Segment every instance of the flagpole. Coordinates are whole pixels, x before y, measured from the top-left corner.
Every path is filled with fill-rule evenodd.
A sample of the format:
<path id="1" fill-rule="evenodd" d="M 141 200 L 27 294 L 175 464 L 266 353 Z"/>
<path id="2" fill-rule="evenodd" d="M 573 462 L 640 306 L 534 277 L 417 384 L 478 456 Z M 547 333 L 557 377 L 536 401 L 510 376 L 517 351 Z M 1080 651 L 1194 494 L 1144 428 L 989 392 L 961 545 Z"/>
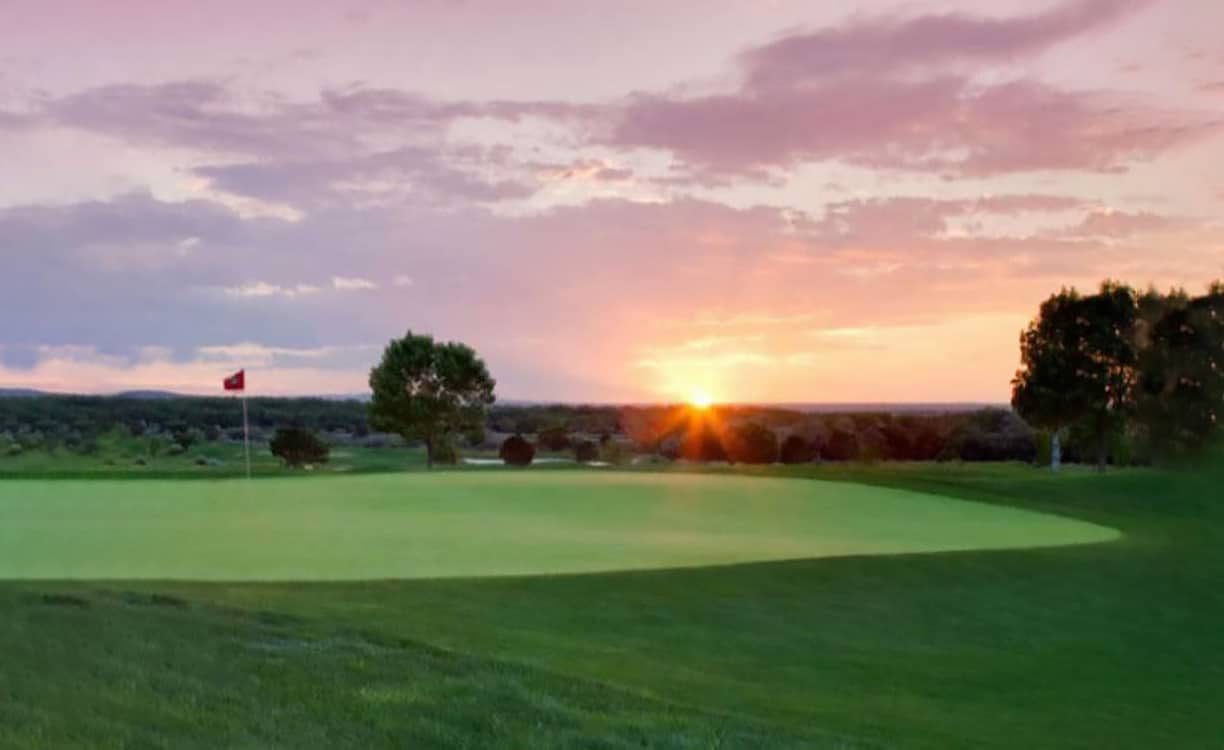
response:
<path id="1" fill-rule="evenodd" d="M 247 479 L 251 479 L 251 461 L 249 435 L 249 427 L 246 392 L 244 388 L 241 396 L 243 415 L 244 437 L 244 443 Z"/>

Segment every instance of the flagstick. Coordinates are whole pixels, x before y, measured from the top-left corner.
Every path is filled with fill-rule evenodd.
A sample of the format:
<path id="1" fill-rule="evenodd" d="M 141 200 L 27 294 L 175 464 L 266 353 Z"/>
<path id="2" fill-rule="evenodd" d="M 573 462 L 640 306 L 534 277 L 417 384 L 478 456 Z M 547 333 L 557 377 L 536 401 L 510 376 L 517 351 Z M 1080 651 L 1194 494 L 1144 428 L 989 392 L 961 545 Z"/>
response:
<path id="1" fill-rule="evenodd" d="M 246 466 L 246 472 L 248 480 L 251 478 L 251 461 L 249 435 L 249 428 L 246 393 L 244 388 L 241 397 L 243 412 L 244 436 L 244 442 Z"/>

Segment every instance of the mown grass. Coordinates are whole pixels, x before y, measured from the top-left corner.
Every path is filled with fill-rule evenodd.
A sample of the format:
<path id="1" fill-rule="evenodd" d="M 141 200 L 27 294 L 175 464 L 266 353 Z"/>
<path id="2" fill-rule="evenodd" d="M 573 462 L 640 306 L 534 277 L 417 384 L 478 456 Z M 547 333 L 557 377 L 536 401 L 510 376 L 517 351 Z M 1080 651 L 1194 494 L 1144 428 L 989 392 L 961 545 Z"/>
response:
<path id="1" fill-rule="evenodd" d="M 1109 528 L 1054 516 L 860 484 L 726 476 L 557 470 L 551 471 L 471 471 L 202 482 L 135 480 L 33 480 L 0 482 L 0 579 L 130 579 L 307 581 L 499 576 L 688 567 L 755 561 L 984 548 L 1007 548 L 1108 541 L 1118 534 Z"/>
<path id="2" fill-rule="evenodd" d="M 302 584 L 114 583 L 17 582 L 0 585 L 0 746 L 157 747 L 616 747 L 1193 748 L 1218 746 L 1224 727 L 1218 699 L 1224 684 L 1224 512 L 1218 476 L 1132 470 L 1100 476 L 1073 471 L 1057 478 L 1026 467 L 880 466 L 772 471 L 914 489 L 994 504 L 1056 512 L 1120 529 L 1127 536 L 1114 543 L 1059 548 L 838 558 L 697 569 L 569 576 Z"/>

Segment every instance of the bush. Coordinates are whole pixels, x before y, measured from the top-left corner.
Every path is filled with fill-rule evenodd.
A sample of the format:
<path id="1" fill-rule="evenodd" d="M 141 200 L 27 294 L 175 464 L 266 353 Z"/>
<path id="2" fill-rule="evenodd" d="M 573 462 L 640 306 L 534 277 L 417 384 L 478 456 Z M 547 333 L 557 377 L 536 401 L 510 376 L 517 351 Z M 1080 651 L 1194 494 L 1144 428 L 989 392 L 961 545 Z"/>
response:
<path id="1" fill-rule="evenodd" d="M 777 438 L 773 430 L 752 422 L 748 422 L 730 429 L 726 448 L 729 459 L 735 463 L 758 464 L 767 464 L 776 462 L 779 457 L 779 447 Z"/>
<path id="2" fill-rule="evenodd" d="M 816 452 L 811 444 L 799 435 L 792 434 L 783 441 L 780 451 L 780 461 L 785 464 L 798 464 L 811 462 L 815 458 Z"/>
<path id="3" fill-rule="evenodd" d="M 533 445 L 520 435 L 513 435 L 505 440 L 500 448 L 499 455 L 505 464 L 513 466 L 528 466 L 533 462 L 536 450 Z"/>
<path id="4" fill-rule="evenodd" d="M 575 445 L 575 458 L 580 463 L 589 463 L 599 459 L 599 448 L 595 443 L 589 440 L 584 440 Z"/>
<path id="5" fill-rule="evenodd" d="M 290 467 L 298 467 L 308 464 L 325 463 L 329 457 L 329 447 L 312 431 L 296 428 L 279 428 L 269 444 L 272 454 L 280 458 Z"/>

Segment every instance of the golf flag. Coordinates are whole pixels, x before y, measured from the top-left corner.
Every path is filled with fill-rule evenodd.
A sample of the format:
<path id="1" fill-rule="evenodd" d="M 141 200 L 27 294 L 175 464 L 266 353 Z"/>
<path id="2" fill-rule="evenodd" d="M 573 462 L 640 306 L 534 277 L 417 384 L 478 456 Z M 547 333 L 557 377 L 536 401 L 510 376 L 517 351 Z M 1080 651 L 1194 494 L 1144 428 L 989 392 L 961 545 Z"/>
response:
<path id="1" fill-rule="evenodd" d="M 251 473 L 250 440 L 248 413 L 245 392 L 245 368 L 222 380 L 225 392 L 234 391 L 241 392 L 243 419 L 244 450 L 246 461 L 246 472 L 249 480 Z"/>

